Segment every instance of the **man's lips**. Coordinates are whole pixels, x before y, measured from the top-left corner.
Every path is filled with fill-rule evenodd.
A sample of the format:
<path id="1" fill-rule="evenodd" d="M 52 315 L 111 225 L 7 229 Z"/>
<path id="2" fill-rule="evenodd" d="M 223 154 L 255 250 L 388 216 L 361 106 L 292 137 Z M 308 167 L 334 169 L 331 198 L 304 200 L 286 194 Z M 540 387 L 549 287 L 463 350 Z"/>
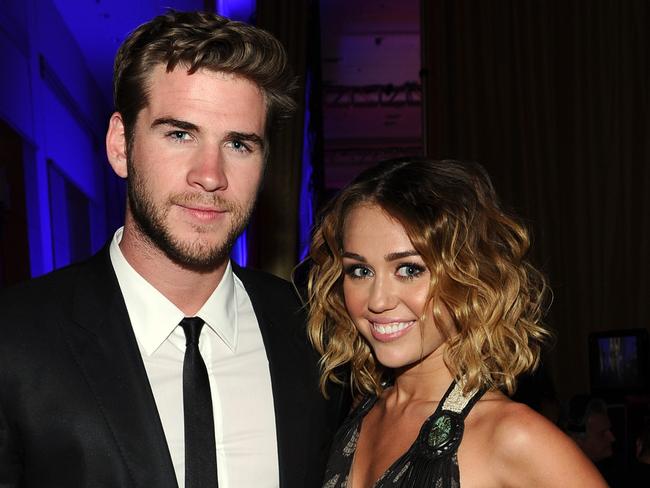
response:
<path id="1" fill-rule="evenodd" d="M 181 205 L 180 206 L 183 210 L 185 212 L 197 219 L 203 221 L 210 221 L 215 219 L 228 212 L 226 211 L 228 210 L 211 207 L 204 207 L 192 205 Z"/>

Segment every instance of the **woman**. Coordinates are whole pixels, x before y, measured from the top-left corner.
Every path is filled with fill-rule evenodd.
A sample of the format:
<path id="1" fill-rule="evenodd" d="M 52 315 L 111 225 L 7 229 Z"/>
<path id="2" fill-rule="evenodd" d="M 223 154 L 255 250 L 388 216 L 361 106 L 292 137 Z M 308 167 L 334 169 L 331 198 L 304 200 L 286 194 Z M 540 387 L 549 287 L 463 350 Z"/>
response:
<path id="1" fill-rule="evenodd" d="M 606 486 L 593 466 L 567 437 L 540 415 L 505 396 L 514 392 L 517 376 L 536 367 L 541 347 L 548 334 L 540 322 L 546 289 L 542 275 L 524 259 L 530 242 L 524 228 L 500 208 L 489 178 L 480 165 L 455 162 L 404 159 L 384 162 L 364 172 L 327 206 L 315 231 L 310 254 L 314 265 L 309 276 L 310 338 L 322 356 L 321 388 L 325 394 L 328 381 L 349 382 L 358 404 L 335 437 L 324 484 L 326 488 L 407 487 L 595 487 Z"/>

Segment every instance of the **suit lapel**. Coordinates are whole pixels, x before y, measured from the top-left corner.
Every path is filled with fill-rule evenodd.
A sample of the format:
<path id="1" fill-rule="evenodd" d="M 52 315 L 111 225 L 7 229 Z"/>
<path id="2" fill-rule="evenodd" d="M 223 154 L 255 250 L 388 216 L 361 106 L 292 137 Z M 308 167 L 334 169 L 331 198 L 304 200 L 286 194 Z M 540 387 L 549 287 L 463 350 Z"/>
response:
<path id="1" fill-rule="evenodd" d="M 72 322 L 63 323 L 62 328 L 71 348 L 114 438 L 120 455 L 128 467 L 134 487 L 178 488 L 173 466 L 153 396 L 118 284 L 111 265 L 107 247 L 82 268 L 74 295 Z"/>
<path id="2" fill-rule="evenodd" d="M 276 300 L 269 293 L 268 286 L 262 287 L 252 271 L 233 266 L 234 271 L 242 281 L 250 297 L 262 335 L 268 359 L 272 385 L 277 437 L 281 487 L 304 487 L 308 466 L 307 457 L 309 450 L 304 447 L 308 441 L 311 411 L 309 405 L 313 401 L 307 392 L 313 390 L 313 380 L 308 369 L 302 366 L 308 364 L 310 351 L 306 345 L 304 337 L 300 336 L 299 331 L 304 325 L 304 318 L 302 314 L 291 315 L 294 310 L 294 304 Z"/>

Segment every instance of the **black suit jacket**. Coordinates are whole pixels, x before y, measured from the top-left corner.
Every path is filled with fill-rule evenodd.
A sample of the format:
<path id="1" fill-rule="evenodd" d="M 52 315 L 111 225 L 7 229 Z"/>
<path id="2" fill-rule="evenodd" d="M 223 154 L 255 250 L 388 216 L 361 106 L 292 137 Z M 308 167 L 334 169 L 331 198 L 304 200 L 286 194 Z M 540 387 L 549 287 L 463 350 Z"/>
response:
<path id="1" fill-rule="evenodd" d="M 106 248 L 87 262 L 69 267 L 0 293 L 0 487 L 91 487 L 176 488 L 177 484 L 162 427 L 136 341 Z M 235 272 L 247 289 L 257 317 L 268 356 L 274 399 L 281 488 L 302 488 L 320 486 L 330 440 L 347 408 L 347 402 L 340 390 L 332 390 L 331 401 L 325 401 L 319 393 L 316 358 L 306 339 L 303 313 L 288 283 L 271 275 L 235 267 Z"/>

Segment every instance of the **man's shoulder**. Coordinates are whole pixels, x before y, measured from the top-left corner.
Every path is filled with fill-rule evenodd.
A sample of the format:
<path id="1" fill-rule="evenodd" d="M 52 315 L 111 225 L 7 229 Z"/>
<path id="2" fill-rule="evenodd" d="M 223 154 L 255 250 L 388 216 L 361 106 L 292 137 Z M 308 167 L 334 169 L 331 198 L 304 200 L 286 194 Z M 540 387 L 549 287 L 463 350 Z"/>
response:
<path id="1" fill-rule="evenodd" d="M 23 317 L 33 316 L 46 310 L 50 311 L 55 308 L 64 308 L 78 288 L 80 278 L 97 269 L 103 258 L 100 253 L 87 260 L 66 266 L 43 275 L 0 290 L 0 318 L 4 319 L 19 314 Z"/>
<path id="2" fill-rule="evenodd" d="M 235 274 L 242 282 L 249 294 L 253 294 L 260 298 L 263 297 L 265 301 L 279 300 L 293 302 L 296 306 L 300 306 L 299 298 L 292 284 L 286 280 L 270 273 L 250 268 L 241 267 L 233 263 L 233 270 Z"/>
<path id="3" fill-rule="evenodd" d="M 74 288 L 73 284 L 77 273 L 76 267 L 70 266 L 4 289 L 0 291 L 0 335 L 2 339 L 0 346 L 0 356 L 6 358 L 9 351 L 16 350 L 20 347 L 26 347 L 29 353 L 26 357 L 31 358 L 34 351 L 43 351 L 53 339 L 51 332 L 55 330 L 52 325 L 58 323 L 60 318 L 66 315 L 66 311 L 71 309 L 70 290 Z"/>
<path id="4" fill-rule="evenodd" d="M 19 304 L 25 300 L 36 300 L 40 302 L 69 291 L 69 284 L 74 281 L 79 269 L 79 265 L 73 265 L 50 272 L 46 274 L 17 284 L 0 290 L 0 304 L 3 308 L 15 304 Z"/>

